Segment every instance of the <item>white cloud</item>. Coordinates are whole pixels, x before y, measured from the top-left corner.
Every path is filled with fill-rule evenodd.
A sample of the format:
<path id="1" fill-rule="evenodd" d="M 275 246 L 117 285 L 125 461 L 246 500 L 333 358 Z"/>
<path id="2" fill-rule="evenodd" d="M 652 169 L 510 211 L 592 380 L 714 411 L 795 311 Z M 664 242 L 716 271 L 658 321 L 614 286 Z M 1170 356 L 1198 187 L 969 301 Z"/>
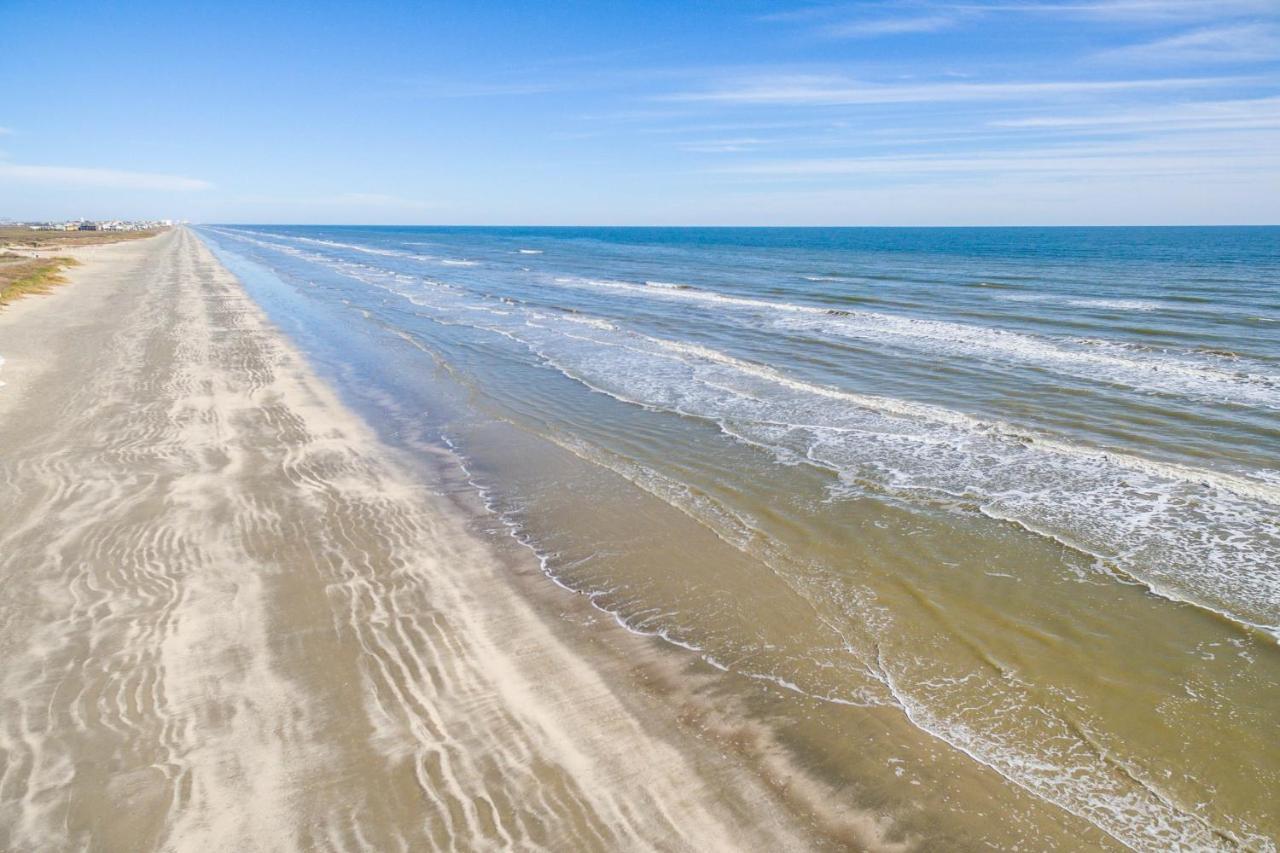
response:
<path id="1" fill-rule="evenodd" d="M 912 2 L 868 3 L 859 8 L 910 12 L 879 20 L 872 18 L 850 22 L 848 35 L 859 35 L 864 26 L 867 35 L 931 31 L 959 23 L 964 19 L 978 19 L 994 15 L 1020 14 L 1090 20 L 1120 24 L 1164 25 L 1191 24 L 1273 16 L 1278 12 L 1275 0 L 919 0 Z M 851 11 L 847 4 L 817 6 L 761 16 L 758 20 L 812 25 L 829 34 L 837 34 L 843 25 L 837 22 Z"/>
<path id="2" fill-rule="evenodd" d="M 734 138 L 699 141 L 690 141 L 678 143 L 676 147 L 684 151 L 703 153 L 725 153 L 746 151 L 763 144 L 767 144 L 769 140 L 756 137 L 740 137 Z"/>
<path id="3" fill-rule="evenodd" d="M 667 95 L 662 99 L 679 101 L 751 104 L 838 105 L 1007 100 L 1047 96 L 1203 87 L 1242 82 L 1242 78 L 1165 78 L 1132 80 L 977 83 L 872 84 L 828 77 L 792 76 L 748 80 L 724 88 Z"/>
<path id="4" fill-rule="evenodd" d="M 713 170 L 721 173 L 794 180 L 857 177 L 897 180 L 927 176 L 965 179 L 992 176 L 1030 175 L 1048 179 L 1084 179 L 1107 175 L 1118 177 L 1135 176 L 1251 176 L 1276 186 L 1280 181 L 1280 134 L 1273 132 L 1254 132 L 1238 134 L 1223 134 L 1172 141 L 1141 141 L 1090 145 L 1058 145 L 1012 150 L 993 150 L 966 154 L 944 153 L 932 154 L 796 159 L 754 162 Z"/>
<path id="5" fill-rule="evenodd" d="M 947 15 L 927 15 L 923 16 L 887 18 L 852 21 L 827 25 L 823 31 L 826 35 L 841 38 L 862 38 L 935 32 L 953 26 L 957 19 Z"/>
<path id="6" fill-rule="evenodd" d="M 0 162 L 0 181 L 61 187 L 84 188 L 88 187 L 122 189 L 170 191 L 189 191 L 210 189 L 213 185 L 207 181 L 180 176 L 109 169 L 57 166 L 28 165 Z"/>
<path id="7" fill-rule="evenodd" d="M 990 127 L 1018 129 L 1091 132 L 1106 131 L 1129 132 L 1134 130 L 1193 131 L 1254 128 L 1280 128 L 1280 96 L 1250 99 L 1192 102 L 1125 110 L 1114 110 L 1088 114 L 1038 116 L 989 122 Z"/>
<path id="8" fill-rule="evenodd" d="M 1243 24 L 1241 25 L 1203 28 L 1148 42 L 1136 44 L 1095 54 L 1096 59 L 1137 63 L 1222 63 L 1266 62 L 1280 58 L 1280 34 L 1275 27 L 1262 24 Z"/>
<path id="9" fill-rule="evenodd" d="M 972 12 L 1014 12 L 1088 18 L 1119 22 L 1164 23 L 1170 24 L 1221 20 L 1234 17 L 1275 14 L 1276 8 L 1274 0 L 1081 0 L 1074 2 L 1007 2 L 942 4 L 941 8 L 954 8 Z"/>

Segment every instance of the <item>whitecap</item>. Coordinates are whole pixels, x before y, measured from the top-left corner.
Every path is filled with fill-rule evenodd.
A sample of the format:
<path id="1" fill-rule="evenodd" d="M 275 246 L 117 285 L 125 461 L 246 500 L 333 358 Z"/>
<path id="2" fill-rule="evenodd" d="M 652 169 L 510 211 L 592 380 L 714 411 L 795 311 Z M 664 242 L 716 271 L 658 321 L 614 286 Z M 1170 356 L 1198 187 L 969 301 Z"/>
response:
<path id="1" fill-rule="evenodd" d="M 1075 307 L 1094 308 L 1106 310 L 1147 312 L 1159 310 L 1164 307 L 1161 303 L 1149 300 L 1092 298 L 1070 299 L 1067 304 Z"/>
<path id="2" fill-rule="evenodd" d="M 862 310 L 833 310 L 827 307 L 729 295 L 707 290 L 641 286 L 622 281 L 560 277 L 553 282 L 574 287 L 607 288 L 630 296 L 669 299 L 765 314 L 765 321 L 789 331 L 801 330 L 818 335 L 853 338 L 951 357 L 965 357 L 983 361 L 1025 364 L 1086 380 L 1117 383 L 1146 392 L 1156 392 L 1280 409 L 1280 380 L 1263 365 L 1242 360 L 1225 370 L 1219 360 L 1194 351 L 1142 351 L 1119 342 L 1096 339 L 1066 339 L 984 326 Z"/>

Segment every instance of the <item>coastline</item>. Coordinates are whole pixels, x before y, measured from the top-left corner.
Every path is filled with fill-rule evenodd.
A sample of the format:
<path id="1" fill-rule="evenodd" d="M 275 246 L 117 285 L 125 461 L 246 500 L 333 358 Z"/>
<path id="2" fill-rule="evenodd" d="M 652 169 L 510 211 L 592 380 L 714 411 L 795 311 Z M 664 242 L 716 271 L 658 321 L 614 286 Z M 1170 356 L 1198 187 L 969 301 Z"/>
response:
<path id="1" fill-rule="evenodd" d="M 778 347 L 768 318 L 671 303 L 667 290 L 636 286 L 619 298 L 618 272 L 640 263 L 631 280 L 681 282 L 702 301 L 744 291 L 749 297 L 802 272 L 878 264 L 857 249 L 876 235 L 814 232 L 813 251 L 733 258 L 736 236 L 696 229 L 663 236 L 661 261 L 649 257 L 650 232 L 283 226 L 208 226 L 194 229 L 332 388 L 389 444 L 420 460 L 441 443 L 471 473 L 460 497 L 480 491 L 489 526 L 502 526 L 538 555 L 546 575 L 527 586 L 554 611 L 569 590 L 686 663 L 673 682 L 682 722 L 743 733 L 733 749 L 783 760 L 790 779 L 819 783 L 802 813 L 838 804 L 882 817 L 892 839 L 957 850 L 1032 845 L 1040 849 L 1231 849 L 1268 844 L 1266 685 L 1273 647 L 1102 571 L 1084 555 L 971 507 L 886 500 L 844 489 L 821 464 L 787 464 L 808 433 L 753 445 L 753 423 L 835 424 L 861 410 L 849 399 L 812 409 L 808 386 L 773 388 L 751 365 L 787 365 L 787 372 L 858 390 L 885 390 L 890 400 L 987 394 L 983 365 L 935 365 L 926 351 L 905 362 L 892 347 L 840 348 L 840 367 L 828 365 L 832 319 Z M 998 325 L 1026 312 L 963 285 L 990 273 L 985 256 L 961 259 L 946 274 L 953 291 L 913 267 L 915 254 L 887 266 L 882 277 L 928 306 L 945 293 Z M 1122 390 L 1033 383 L 1024 395 L 1016 380 L 991 392 L 1015 394 L 1033 418 L 1043 400 L 1083 393 L 1117 423 L 1151 409 Z M 1047 512 L 1068 506 L 1079 468 L 1067 464 L 1024 482 L 1049 490 L 1040 504 Z M 1009 233 L 992 239 L 1016 259 L 1025 281 L 1036 281 L 1044 253 Z M 793 286 L 789 305 L 863 299 L 863 287 Z M 1045 341 L 1062 332 L 1054 310 L 1036 311 Z M 1232 757 L 1233 775 L 1191 756 Z M 1104 311 L 1094 331 L 1104 341 L 1115 321 Z M 1173 435 L 1186 428 L 1175 411 L 1162 410 Z M 703 243 L 712 237 L 729 245 L 707 259 Z M 1207 683 L 1224 702 L 1197 702 Z M 836 235 L 851 244 L 838 251 L 820 248 Z M 1067 286 L 1056 298 L 1065 306 L 1078 298 Z M 1248 434 L 1248 420 L 1221 429 Z M 519 250 L 546 249 L 535 263 Z M 1202 527 L 1174 524 L 1180 536 Z"/>
<path id="2" fill-rule="evenodd" d="M 194 234 L 177 229 L 147 241 L 81 250 L 70 282 L 46 297 L 20 301 L 1 314 L 0 465 L 11 486 L 0 500 L 0 565 L 11 592 L 0 614 L 0 649 L 9 661 L 0 708 L 0 840 L 7 849 L 86 845 L 140 849 L 230 849 L 421 845 L 795 849 L 818 840 L 739 759 L 664 719 L 659 702 L 609 676 L 607 664 L 564 642 L 564 631 L 609 632 L 607 644 L 638 655 L 646 644 L 613 625 L 550 625 L 506 575 L 538 572 L 477 535 L 437 484 L 421 484 L 324 385 Z M 847 842 L 875 846 L 878 827 L 869 820 L 846 820 Z"/>

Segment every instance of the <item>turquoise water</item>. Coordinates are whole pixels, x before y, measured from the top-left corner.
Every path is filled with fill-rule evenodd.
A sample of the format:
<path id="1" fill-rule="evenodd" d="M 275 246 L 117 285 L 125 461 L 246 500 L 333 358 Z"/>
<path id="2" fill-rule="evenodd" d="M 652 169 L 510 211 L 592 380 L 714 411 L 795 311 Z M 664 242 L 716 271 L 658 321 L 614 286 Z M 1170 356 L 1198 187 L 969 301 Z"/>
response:
<path id="1" fill-rule="evenodd" d="M 899 708 L 914 726 L 1119 843 L 1135 848 L 1269 846 L 1280 767 L 1273 736 L 1280 715 L 1280 228 L 821 229 L 453 228 L 210 226 L 199 230 L 280 324 L 304 342 L 400 436 L 450 444 L 470 465 L 491 506 L 543 555 L 549 573 L 632 626 L 693 648 L 716 665 L 849 705 Z M 591 518 L 606 504 L 624 515 L 635 500 L 611 476 L 716 534 L 695 570 L 658 556 L 659 520 L 641 533 Z M 539 467 L 538 446 L 584 465 Z M 839 733 L 811 749 L 834 751 Z"/>

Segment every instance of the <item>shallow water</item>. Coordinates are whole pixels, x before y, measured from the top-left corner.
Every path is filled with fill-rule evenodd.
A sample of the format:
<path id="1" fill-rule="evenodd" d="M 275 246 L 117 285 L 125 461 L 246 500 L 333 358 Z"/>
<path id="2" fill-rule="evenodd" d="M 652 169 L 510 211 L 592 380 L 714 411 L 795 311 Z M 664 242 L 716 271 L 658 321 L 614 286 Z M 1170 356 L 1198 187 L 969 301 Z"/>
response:
<path id="1" fill-rule="evenodd" d="M 904 838 L 966 845 L 1093 846 L 1110 841 L 1140 849 L 1274 847 L 1280 785 L 1280 391 L 1280 229 L 519 229 L 218 226 L 199 231 L 270 312 L 393 439 L 451 445 L 496 514 L 543 557 L 548 575 L 632 627 L 694 650 L 714 666 L 771 687 L 766 709 L 752 709 L 816 778 L 897 823 Z"/>

